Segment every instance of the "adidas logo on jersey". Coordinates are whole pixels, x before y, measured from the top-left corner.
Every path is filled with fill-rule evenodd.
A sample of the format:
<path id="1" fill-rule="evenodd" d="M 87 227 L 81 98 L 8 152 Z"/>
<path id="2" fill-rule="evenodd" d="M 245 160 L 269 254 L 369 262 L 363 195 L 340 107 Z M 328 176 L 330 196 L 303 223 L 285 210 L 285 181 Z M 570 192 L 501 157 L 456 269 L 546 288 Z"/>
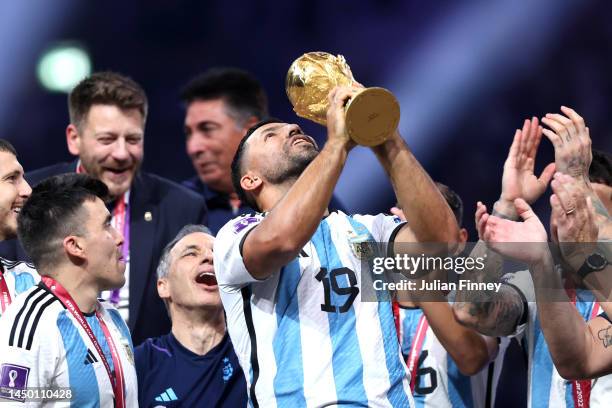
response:
<path id="1" fill-rule="evenodd" d="M 176 395 L 172 388 L 168 388 L 158 396 L 154 400 L 158 402 L 163 402 L 176 401 L 179 399 Z"/>
<path id="2" fill-rule="evenodd" d="M 84 362 L 85 365 L 90 364 L 92 364 L 98 362 L 98 360 L 89 348 L 87 351 L 87 353 Z"/>

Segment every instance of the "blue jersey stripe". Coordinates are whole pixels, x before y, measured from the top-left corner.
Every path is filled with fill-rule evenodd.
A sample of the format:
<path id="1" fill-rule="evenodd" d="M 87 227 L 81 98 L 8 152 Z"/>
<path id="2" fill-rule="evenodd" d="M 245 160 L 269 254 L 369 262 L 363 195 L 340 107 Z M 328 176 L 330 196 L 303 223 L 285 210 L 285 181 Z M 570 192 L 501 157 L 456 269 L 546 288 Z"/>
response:
<path id="1" fill-rule="evenodd" d="M 553 365 L 550 354 L 545 341 L 538 316 L 535 321 L 534 340 L 534 348 L 532 357 L 531 378 L 531 387 L 532 391 L 531 402 L 532 407 L 549 406 L 550 393 L 552 380 Z"/>
<path id="2" fill-rule="evenodd" d="M 62 337 L 68 369 L 68 373 L 69 385 L 72 391 L 71 407 L 100 407 L 99 387 L 92 363 L 85 364 L 88 349 L 76 327 L 67 314 L 66 310 L 59 313 L 57 320 L 57 326 Z"/>
<path id="3" fill-rule="evenodd" d="M 277 292 L 277 299 L 275 311 L 277 319 L 278 328 L 273 341 L 273 350 L 277 367 L 277 371 L 273 383 L 278 406 L 305 407 L 306 403 L 304 395 L 304 377 L 302 360 L 301 337 L 297 288 L 301 277 L 299 261 L 295 259 L 281 270 Z"/>
<path id="4" fill-rule="evenodd" d="M 543 334 L 539 318 L 534 321 L 534 340 L 533 338 L 534 349 L 532 357 L 531 378 L 532 406 L 535 407 L 548 405 L 550 398 L 552 383 L 553 362 Z M 590 291 L 578 289 L 576 292 L 577 296 L 576 308 L 586 321 L 590 319 L 592 311 L 595 306 L 595 297 Z M 572 383 L 564 380 L 565 389 L 564 397 L 567 408 L 573 408 L 575 404 L 573 400 Z"/>
<path id="5" fill-rule="evenodd" d="M 17 274 L 13 271 L 12 273 L 14 277 L 15 287 L 15 294 L 19 295 L 20 294 L 26 291 L 30 288 L 35 285 L 35 281 L 33 276 L 29 272 L 24 272 Z"/>
<path id="6" fill-rule="evenodd" d="M 368 406 L 368 401 L 363 383 L 363 362 L 361 356 L 361 352 L 356 331 L 356 320 L 355 311 L 352 305 L 345 313 L 334 312 L 328 314 L 329 329 L 332 346 L 332 364 L 338 402 L 346 404 Z M 321 267 L 327 269 L 326 279 L 330 277 L 331 272 L 343 267 L 332 239 L 329 223 L 325 219 L 319 226 L 311 240 L 314 246 L 321 263 Z M 345 304 L 349 295 L 340 295 L 331 289 L 330 293 L 332 305 L 340 306 Z M 338 274 L 336 278 L 338 287 L 345 288 L 350 286 L 348 276 L 344 274 Z"/>
<path id="7" fill-rule="evenodd" d="M 468 408 L 474 406 L 470 377 L 461 374 L 457 366 L 449 354 L 447 356 L 447 373 L 448 395 L 450 403 L 453 408 L 459 408 L 463 407 Z"/>
<path id="8" fill-rule="evenodd" d="M 387 394 L 387 398 L 393 407 L 404 407 L 409 406 L 409 398 L 403 387 L 403 380 L 407 375 L 406 370 L 400 361 L 401 355 L 395 324 L 393 313 L 390 301 L 382 301 L 379 298 L 378 307 L 378 314 L 383 341 L 385 356 L 385 361 L 389 376 L 390 388 Z M 347 217 L 351 225 L 357 234 L 362 232 L 367 232 L 370 240 L 374 244 L 374 239 L 371 234 L 363 224 L 351 217 Z M 371 267 L 367 270 L 372 271 Z"/>

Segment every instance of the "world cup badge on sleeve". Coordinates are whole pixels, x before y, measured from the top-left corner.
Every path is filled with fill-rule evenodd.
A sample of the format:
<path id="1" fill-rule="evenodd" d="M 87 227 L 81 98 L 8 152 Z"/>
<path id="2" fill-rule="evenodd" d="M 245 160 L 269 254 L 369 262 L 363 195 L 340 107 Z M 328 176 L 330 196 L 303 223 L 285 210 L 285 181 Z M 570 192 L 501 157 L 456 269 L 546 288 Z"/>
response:
<path id="1" fill-rule="evenodd" d="M 5 399 L 9 399 L 24 402 L 26 398 L 22 398 L 22 394 L 18 392 L 26 390 L 30 368 L 18 365 L 5 363 L 0 366 L 0 398 Z"/>

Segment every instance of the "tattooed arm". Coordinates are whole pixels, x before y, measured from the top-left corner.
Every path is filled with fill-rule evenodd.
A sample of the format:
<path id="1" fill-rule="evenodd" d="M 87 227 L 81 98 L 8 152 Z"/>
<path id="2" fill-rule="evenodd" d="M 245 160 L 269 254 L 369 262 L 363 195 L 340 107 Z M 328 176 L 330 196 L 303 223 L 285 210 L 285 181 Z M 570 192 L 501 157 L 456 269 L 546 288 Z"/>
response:
<path id="1" fill-rule="evenodd" d="M 555 163 L 549 163 L 538 178 L 534 173 L 534 169 L 537 152 L 542 138 L 543 130 L 536 117 L 524 121 L 522 129 L 516 129 L 503 169 L 501 194 L 499 199 L 494 205 L 492 215 L 505 219 L 517 220 L 518 216 L 514 206 L 514 199 L 523 198 L 529 203 L 533 203 L 543 194 L 555 171 Z M 457 320 L 463 324 L 473 328 L 484 334 L 500 336 L 508 335 L 514 332 L 517 324 L 524 312 L 524 301 L 514 287 L 503 285 L 498 293 L 490 292 L 461 291 L 457 296 L 453 309 Z M 483 256 L 486 260 L 484 269 L 466 271 L 462 278 L 477 282 L 498 282 L 503 274 L 503 258 L 498 254 L 490 250 L 484 242 L 480 241 L 469 256 L 474 258 Z M 486 207 L 478 202 L 476 214 L 476 224 L 480 239 L 484 239 L 482 233 L 488 216 Z"/>
<path id="2" fill-rule="evenodd" d="M 554 147 L 556 170 L 572 177 L 577 181 L 576 186 L 581 189 L 584 194 L 590 198 L 597 215 L 597 220 L 600 232 L 599 239 L 612 239 L 612 219 L 606 208 L 594 190 L 589 180 L 589 169 L 592 159 L 591 141 L 589 131 L 583 118 L 571 108 L 562 106 L 561 110 L 564 115 L 547 113 L 541 122 L 551 129 L 542 129 L 543 134 L 550 140 Z"/>
<path id="3" fill-rule="evenodd" d="M 612 326 L 604 317 L 596 317 L 587 323 L 567 297 L 559 270 L 554 267 L 552 256 L 548 247 L 546 230 L 528 205 L 524 200 L 519 199 L 515 201 L 516 210 L 524 222 L 515 222 L 498 218 L 493 216 L 489 217 L 484 227 L 484 236 L 490 247 L 507 257 L 527 263 L 532 274 L 540 324 L 555 366 L 562 377 L 569 379 L 577 379 L 597 377 L 612 372 Z M 508 242 L 530 242 L 530 245 L 507 245 Z M 558 198 L 554 194 L 550 202 L 557 202 Z M 579 211 L 574 210 L 569 214 L 573 215 Z M 563 224 L 559 224 L 557 228 L 563 228 Z"/>
<path id="4" fill-rule="evenodd" d="M 490 336 L 506 336 L 514 333 L 525 311 L 525 305 L 523 299 L 515 287 L 502 283 L 499 292 L 489 291 L 471 291 L 463 290 L 457 292 L 453 306 L 453 311 L 456 319 L 459 323 L 476 330 L 482 334 Z M 481 271 L 475 268 L 467 271 L 462 275 L 462 279 L 467 279 L 473 282 L 495 283 L 500 281 L 503 271 L 503 257 L 492 250 L 481 239 L 469 255 L 473 258 L 485 258 L 484 267 Z M 483 204 L 479 202 L 476 214 L 476 223 L 480 236 L 489 217 Z"/>
<path id="5" fill-rule="evenodd" d="M 567 379 L 575 379 L 592 378 L 612 373 L 612 328 L 612 324 L 605 318 L 601 316 L 596 317 L 587 323 L 569 300 L 550 299 L 542 288 L 546 285 L 551 288 L 551 283 L 556 282 L 558 293 L 562 293 L 561 277 L 554 270 L 552 259 L 550 255 L 532 264 L 530 268 L 533 273 L 539 317 L 544 335 L 555 366 L 560 375 Z"/>

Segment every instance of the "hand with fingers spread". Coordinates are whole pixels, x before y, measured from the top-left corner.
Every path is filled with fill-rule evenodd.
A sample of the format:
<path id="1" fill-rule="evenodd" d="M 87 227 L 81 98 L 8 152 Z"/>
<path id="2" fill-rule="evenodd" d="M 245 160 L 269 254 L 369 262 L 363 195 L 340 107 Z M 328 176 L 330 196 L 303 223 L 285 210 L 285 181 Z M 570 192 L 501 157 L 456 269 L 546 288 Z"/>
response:
<path id="1" fill-rule="evenodd" d="M 495 205 L 495 211 L 512 219 L 517 217 L 514 207 L 514 199 L 523 198 L 527 203 L 532 204 L 543 194 L 555 171 L 555 163 L 548 164 L 538 178 L 534 173 L 535 158 L 542 136 L 542 129 L 537 118 L 534 117 L 525 121 L 522 129 L 517 129 L 504 166 L 502 181 L 502 192 L 499 200 Z"/>
<path id="2" fill-rule="evenodd" d="M 553 241 L 558 242 L 562 254 L 566 262 L 576 271 L 580 268 L 586 258 L 595 251 L 599 229 L 595 220 L 595 210 L 589 197 L 585 195 L 581 189 L 576 186 L 577 182 L 574 178 L 557 172 L 551 185 L 554 193 L 550 198 L 551 208 L 551 233 Z"/>
<path id="3" fill-rule="evenodd" d="M 539 261 L 548 251 L 546 230 L 538 218 L 524 199 L 519 198 L 514 201 L 515 209 L 524 222 L 516 222 L 488 214 L 486 207 L 479 201 L 477 205 L 476 218 L 476 225 L 479 236 L 492 250 L 503 256 L 530 264 Z M 535 245 L 532 243 L 540 243 Z"/>
<path id="4" fill-rule="evenodd" d="M 339 143 L 344 146 L 349 150 L 356 145 L 350 138 L 346 130 L 345 117 L 345 110 L 344 108 L 349 99 L 356 95 L 358 93 L 359 89 L 355 87 L 334 87 L 328 95 L 329 105 L 327 116 L 328 142 L 335 143 Z"/>
<path id="5" fill-rule="evenodd" d="M 543 133 L 550 140 L 554 147 L 555 151 L 555 158 L 556 170 L 573 177 L 588 184 L 588 173 L 592 158 L 591 145 L 589 130 L 586 126 L 583 118 L 571 108 L 562 106 L 561 110 L 564 115 L 547 113 L 542 119 L 542 123 L 551 129 L 544 128 Z"/>

